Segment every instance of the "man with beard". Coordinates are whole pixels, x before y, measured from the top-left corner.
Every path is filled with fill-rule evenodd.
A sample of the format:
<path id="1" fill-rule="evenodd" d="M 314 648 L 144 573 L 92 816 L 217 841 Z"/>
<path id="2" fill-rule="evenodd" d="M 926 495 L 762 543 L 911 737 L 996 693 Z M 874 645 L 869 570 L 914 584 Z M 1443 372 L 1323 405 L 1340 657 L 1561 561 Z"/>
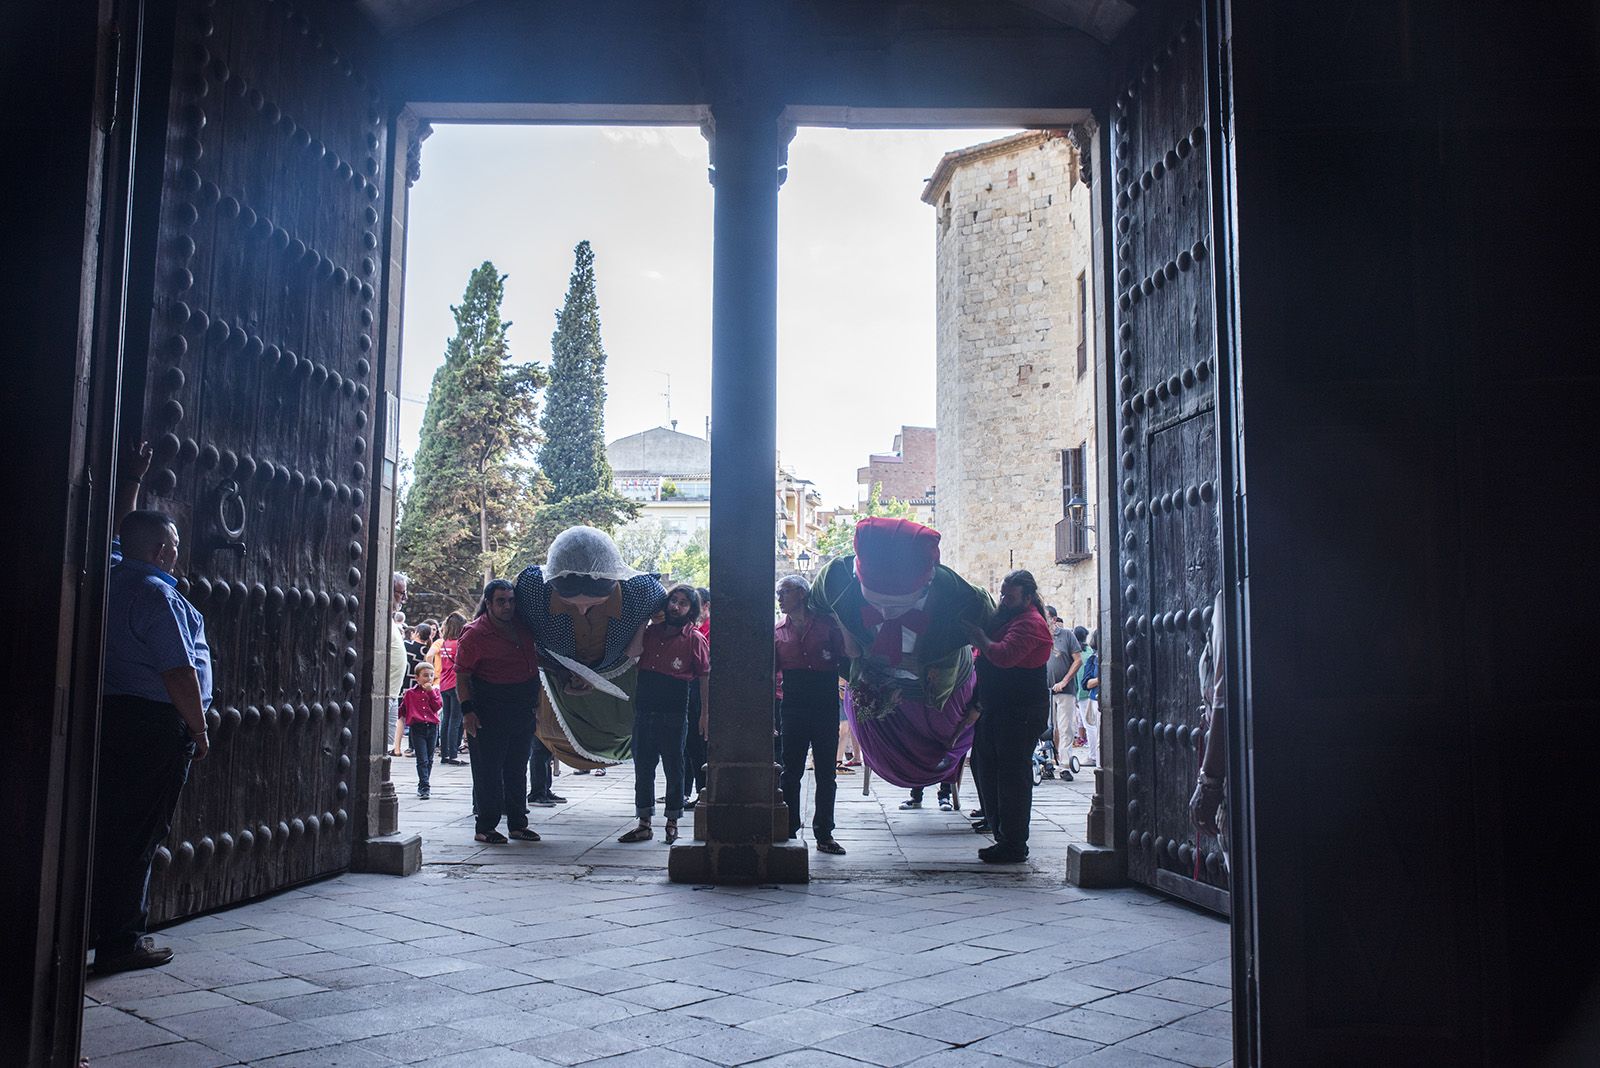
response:
<path id="1" fill-rule="evenodd" d="M 782 728 L 782 792 L 788 808 L 789 836 L 796 837 L 803 823 L 801 793 L 808 747 L 812 753 L 815 787 L 815 812 L 813 828 L 817 852 L 843 856 L 846 850 L 833 838 L 839 713 L 839 669 L 844 658 L 842 636 L 831 618 L 808 611 L 810 588 L 803 577 L 788 574 L 777 585 L 777 597 L 785 618 L 775 626 L 774 649 Z"/>
<path id="2" fill-rule="evenodd" d="M 666 780 L 664 797 L 665 839 L 669 845 L 676 840 L 683 807 L 683 745 L 688 725 L 690 685 L 698 680 L 701 706 L 697 713 L 703 720 L 709 706 L 709 645 L 704 635 L 694 627 L 700 608 L 699 594 L 692 586 L 678 585 L 668 592 L 664 620 L 651 623 L 644 632 L 642 654 L 639 660 L 633 738 L 637 827 L 620 836 L 619 843 L 636 843 L 652 839 L 656 764 L 663 765 Z"/>
<path id="3" fill-rule="evenodd" d="M 1034 577 L 1026 569 L 1009 573 L 1002 584 L 999 607 L 987 627 L 966 623 L 967 634 L 981 654 L 977 661 L 978 699 L 982 710 L 973 743 L 972 758 L 983 812 L 996 844 L 979 850 L 979 858 L 986 863 L 1020 863 L 1027 858 L 1033 782 L 1030 757 L 1049 720 L 1045 669 L 1054 646 Z"/>

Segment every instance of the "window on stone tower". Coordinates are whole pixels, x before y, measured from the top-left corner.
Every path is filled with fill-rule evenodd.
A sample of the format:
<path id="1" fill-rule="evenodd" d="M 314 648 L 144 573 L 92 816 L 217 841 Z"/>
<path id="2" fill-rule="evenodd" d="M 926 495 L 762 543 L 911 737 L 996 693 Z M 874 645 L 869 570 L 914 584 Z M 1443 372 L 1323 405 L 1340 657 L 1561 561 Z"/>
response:
<path id="1" fill-rule="evenodd" d="M 947 189 L 943 197 L 940 214 L 940 227 L 941 235 L 949 229 L 952 219 L 952 209 L 950 193 Z"/>
<path id="2" fill-rule="evenodd" d="M 1062 563 L 1083 559 L 1089 555 L 1087 529 L 1090 522 L 1088 514 L 1093 499 L 1092 492 L 1086 482 L 1086 442 L 1075 447 L 1062 450 L 1062 519 L 1056 524 L 1057 562 Z M 1074 517 L 1070 503 L 1076 495 L 1086 502 L 1084 515 Z"/>
<path id="3" fill-rule="evenodd" d="M 1087 293 L 1085 273 L 1080 272 L 1077 277 L 1077 312 L 1078 330 L 1077 353 L 1077 375 L 1080 379 L 1085 375 L 1088 366 L 1087 347 Z"/>

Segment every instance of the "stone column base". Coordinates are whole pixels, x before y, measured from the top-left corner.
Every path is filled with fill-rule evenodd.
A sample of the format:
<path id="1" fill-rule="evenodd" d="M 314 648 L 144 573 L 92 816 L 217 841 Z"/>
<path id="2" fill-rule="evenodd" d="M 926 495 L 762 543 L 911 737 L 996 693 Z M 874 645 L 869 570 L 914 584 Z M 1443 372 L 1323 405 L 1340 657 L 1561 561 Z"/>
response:
<path id="1" fill-rule="evenodd" d="M 1108 888 L 1126 885 L 1125 857 L 1112 848 L 1073 843 L 1069 847 L 1069 852 L 1066 864 L 1066 881 L 1073 885 L 1086 888 Z"/>
<path id="2" fill-rule="evenodd" d="M 369 838 L 357 841 L 352 860 L 352 871 L 408 876 L 420 870 L 422 861 L 421 838 L 419 834 L 414 833 L 407 835 L 392 835 Z"/>
<path id="3" fill-rule="evenodd" d="M 710 765 L 706 794 L 694 810 L 694 841 L 674 845 L 669 854 L 669 878 L 675 882 L 733 885 L 760 883 L 803 883 L 809 881 L 809 851 L 802 845 L 788 841 L 788 810 L 780 795 L 778 766 L 769 761 Z"/>
<path id="4" fill-rule="evenodd" d="M 732 843 L 694 842 L 673 845 L 669 854 L 669 879 L 674 882 L 725 885 L 741 885 L 770 883 L 785 884 L 805 883 L 809 881 L 809 851 L 802 843 L 786 841 L 764 843 Z"/>

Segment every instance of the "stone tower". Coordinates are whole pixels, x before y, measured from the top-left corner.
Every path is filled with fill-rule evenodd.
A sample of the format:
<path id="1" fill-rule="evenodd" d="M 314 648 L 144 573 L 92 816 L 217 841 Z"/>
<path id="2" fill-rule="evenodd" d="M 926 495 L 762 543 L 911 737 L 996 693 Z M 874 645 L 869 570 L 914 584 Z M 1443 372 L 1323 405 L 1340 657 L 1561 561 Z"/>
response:
<path id="1" fill-rule="evenodd" d="M 937 213 L 937 456 L 938 520 L 945 562 L 994 592 L 1009 569 L 1026 568 L 1037 576 L 1045 602 L 1056 605 L 1068 623 L 1094 627 L 1098 589 L 1095 525 L 1095 395 L 1090 190 L 1079 175 L 1080 156 L 1064 131 L 1031 131 L 948 153 L 941 158 L 922 195 Z M 1076 494 L 1089 503 L 1080 522 L 1072 522 L 1065 504 Z"/>

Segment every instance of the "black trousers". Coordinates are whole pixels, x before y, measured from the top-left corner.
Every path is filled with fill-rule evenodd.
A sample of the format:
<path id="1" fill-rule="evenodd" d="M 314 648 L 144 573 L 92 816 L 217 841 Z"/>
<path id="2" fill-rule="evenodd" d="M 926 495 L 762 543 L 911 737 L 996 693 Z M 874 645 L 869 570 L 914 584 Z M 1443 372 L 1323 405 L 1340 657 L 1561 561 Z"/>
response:
<path id="1" fill-rule="evenodd" d="M 687 717 L 687 729 L 683 750 L 683 774 L 684 790 L 686 801 L 691 795 L 691 789 L 696 796 L 706 787 L 706 765 L 708 757 L 705 738 L 699 733 L 699 720 L 701 704 L 700 680 L 696 679 L 690 683 Z"/>
<path id="2" fill-rule="evenodd" d="M 1024 851 L 1028 841 L 1033 789 L 1032 756 L 1037 740 L 1048 724 L 1048 705 L 1035 708 L 1002 707 L 985 709 L 976 726 L 971 763 L 985 821 L 999 846 Z"/>
<path id="3" fill-rule="evenodd" d="M 154 853 L 169 832 L 177 801 L 187 777 L 194 746 L 175 706 L 130 696 L 106 695 L 103 700 L 97 784 L 89 943 L 99 956 L 112 957 L 132 950 L 146 930 L 148 915 L 148 887 Z"/>
<path id="4" fill-rule="evenodd" d="M 531 742 L 531 751 L 529 761 L 529 788 L 527 796 L 533 800 L 541 800 L 553 792 L 553 780 L 551 763 L 552 755 L 550 751 L 535 735 Z"/>
<path id="5" fill-rule="evenodd" d="M 474 706 L 479 722 L 477 735 L 468 738 L 476 816 L 476 832 L 495 831 L 503 815 L 510 831 L 528 827 L 527 775 L 534 734 L 536 705 L 538 693 L 536 680 L 521 684 L 497 685 L 475 680 L 473 688 Z"/>
<path id="6" fill-rule="evenodd" d="M 816 807 L 812 825 L 815 836 L 820 840 L 833 837 L 836 789 L 836 766 L 839 728 L 837 700 L 832 704 L 796 704 L 786 695 L 782 709 L 782 791 L 788 810 L 790 834 L 796 834 L 802 825 L 801 785 L 804 777 L 807 749 L 812 751 L 816 792 Z"/>

